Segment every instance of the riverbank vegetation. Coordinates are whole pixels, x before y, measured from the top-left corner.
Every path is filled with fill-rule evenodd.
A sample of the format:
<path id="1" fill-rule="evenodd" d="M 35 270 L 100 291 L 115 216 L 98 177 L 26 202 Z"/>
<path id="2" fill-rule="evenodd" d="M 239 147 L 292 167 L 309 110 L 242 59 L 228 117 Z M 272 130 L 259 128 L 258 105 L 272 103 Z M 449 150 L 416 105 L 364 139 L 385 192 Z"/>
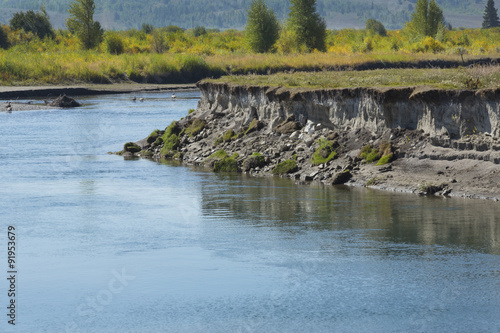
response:
<path id="1" fill-rule="evenodd" d="M 486 88 L 500 88 L 500 67 L 496 64 L 486 64 L 467 67 L 450 68 L 394 69 L 381 69 L 365 71 L 331 71 L 308 73 L 309 72 L 281 73 L 266 75 L 226 76 L 210 81 L 229 83 L 240 85 L 251 85 L 271 87 L 304 88 L 339 88 L 380 87 L 421 86 L 442 89 L 467 89 L 474 90 Z"/>
<path id="2" fill-rule="evenodd" d="M 419 32 L 410 21 L 403 30 L 386 30 L 380 22 L 368 20 L 366 29 L 324 30 L 324 44 L 305 45 L 297 41 L 296 25 L 283 23 L 276 41 L 265 53 L 255 53 L 245 31 L 228 30 L 224 31 L 212 30 L 201 27 L 186 30 L 173 26 L 155 28 L 146 24 L 141 30 L 105 31 L 102 40 L 92 48 L 83 47 L 78 33 L 67 30 L 53 30 L 42 38 L 36 33 L 4 24 L 0 30 L 0 85 L 13 85 L 138 82 L 143 83 L 192 83 L 207 77 L 217 78 L 224 75 L 257 74 L 269 74 L 281 72 L 322 72 L 309 78 L 304 74 L 278 74 L 270 78 L 253 75 L 252 82 L 258 83 L 266 79 L 270 85 L 282 82 L 288 86 L 302 85 L 323 87 L 327 84 L 337 86 L 349 86 L 368 85 L 380 81 L 379 85 L 419 84 L 418 80 L 451 87 L 462 87 L 474 69 L 432 71 L 424 75 L 416 70 L 360 73 L 354 74 L 348 70 L 407 67 L 456 67 L 464 64 L 469 65 L 479 59 L 500 57 L 500 28 L 478 29 L 453 29 L 442 22 L 428 34 Z M 480 79 L 482 85 L 488 85 L 497 79 L 496 69 L 488 69 Z M 323 28 L 321 19 L 315 16 L 316 24 Z M 347 70 L 343 75 L 330 71 Z M 229 81 L 247 80 L 230 77 Z M 423 23 L 427 18 L 418 17 Z"/>

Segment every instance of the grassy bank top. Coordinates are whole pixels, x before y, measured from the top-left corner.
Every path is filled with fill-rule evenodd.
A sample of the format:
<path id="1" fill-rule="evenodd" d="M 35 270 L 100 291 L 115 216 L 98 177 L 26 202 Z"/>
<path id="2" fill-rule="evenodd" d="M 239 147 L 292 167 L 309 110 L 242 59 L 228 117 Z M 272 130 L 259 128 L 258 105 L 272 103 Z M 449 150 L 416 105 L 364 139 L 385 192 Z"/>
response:
<path id="1" fill-rule="evenodd" d="M 471 89 L 500 88 L 500 65 L 484 65 L 461 68 L 442 69 L 438 68 L 420 69 L 392 69 L 357 71 L 304 72 L 286 73 L 280 73 L 268 75 L 225 76 L 218 79 L 206 80 L 212 82 L 228 83 L 246 86 L 250 85 L 263 86 L 276 86 L 290 88 L 344 88 L 422 86 L 441 89 Z"/>
<path id="2" fill-rule="evenodd" d="M 119 40 L 123 47 L 120 52 L 110 52 L 106 39 L 97 49 L 88 51 L 81 50 L 75 37 L 66 31 L 57 31 L 54 39 L 41 40 L 35 36 L 19 31 L 11 31 L 6 26 L 11 47 L 7 50 L 0 49 L 0 85 L 31 85 L 97 83 L 104 84 L 126 82 L 149 83 L 193 83 L 207 77 L 219 77 L 223 75 L 260 74 L 270 74 L 282 71 L 330 71 L 384 68 L 402 67 L 455 67 L 463 64 L 467 65 L 481 58 L 500 58 L 500 28 L 448 31 L 435 39 L 428 37 L 414 38 L 401 31 L 389 31 L 386 36 L 373 35 L 364 30 L 345 29 L 338 31 L 328 31 L 327 52 L 297 53 L 276 53 L 254 54 L 247 49 L 243 32 L 234 31 L 212 32 L 197 36 L 181 31 L 170 33 L 162 30 L 153 35 L 134 30 L 108 33 L 115 40 Z M 315 86 L 325 86 L 321 81 Z M 397 80 L 390 79 L 397 86 Z M 293 86 L 293 81 L 285 84 Z M 303 85 L 303 81 L 296 84 Z"/>

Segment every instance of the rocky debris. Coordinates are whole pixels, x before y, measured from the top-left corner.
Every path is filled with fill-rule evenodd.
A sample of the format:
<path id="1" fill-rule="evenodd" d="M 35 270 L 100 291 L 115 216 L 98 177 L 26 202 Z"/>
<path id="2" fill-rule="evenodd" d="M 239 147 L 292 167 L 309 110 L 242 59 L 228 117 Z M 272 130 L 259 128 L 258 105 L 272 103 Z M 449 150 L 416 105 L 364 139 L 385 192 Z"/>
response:
<path id="1" fill-rule="evenodd" d="M 285 121 L 281 123 L 275 128 L 275 132 L 279 134 L 290 134 L 302 128 L 302 124 L 300 122 L 296 121 L 295 120 L 295 116 L 291 114 Z"/>
<path id="2" fill-rule="evenodd" d="M 62 95 L 60 96 L 50 103 L 48 105 L 55 107 L 70 108 L 75 107 L 79 107 L 82 105 L 76 101 L 76 100 L 65 95 Z"/>

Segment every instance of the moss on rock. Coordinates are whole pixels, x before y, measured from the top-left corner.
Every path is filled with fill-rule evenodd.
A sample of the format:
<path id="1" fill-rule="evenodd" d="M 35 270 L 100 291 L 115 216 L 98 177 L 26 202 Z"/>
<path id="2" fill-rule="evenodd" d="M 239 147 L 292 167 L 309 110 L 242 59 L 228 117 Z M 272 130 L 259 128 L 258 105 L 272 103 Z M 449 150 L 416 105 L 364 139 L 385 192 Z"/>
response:
<path id="1" fill-rule="evenodd" d="M 140 146 L 133 142 L 128 142 L 124 144 L 124 147 L 123 152 L 137 153 L 141 151 L 142 150 Z"/>
<path id="2" fill-rule="evenodd" d="M 281 175 L 298 171 L 298 166 L 295 160 L 288 159 L 288 160 L 283 161 L 276 165 L 272 171 L 273 174 L 277 175 Z"/>

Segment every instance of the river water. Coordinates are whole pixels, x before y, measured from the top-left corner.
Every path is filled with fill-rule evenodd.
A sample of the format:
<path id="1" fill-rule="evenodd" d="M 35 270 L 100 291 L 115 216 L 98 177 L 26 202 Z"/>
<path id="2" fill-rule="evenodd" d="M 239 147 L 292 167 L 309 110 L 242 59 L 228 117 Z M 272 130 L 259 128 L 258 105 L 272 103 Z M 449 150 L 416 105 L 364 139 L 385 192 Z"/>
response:
<path id="1" fill-rule="evenodd" d="M 177 100 L 172 101 L 169 94 L 144 94 L 144 103 L 131 101 L 131 95 L 89 97 L 82 100 L 86 106 L 73 110 L 53 110 L 0 113 L 0 214 L 1 218 L 0 265 L 7 276 L 7 227 L 14 226 L 16 236 L 16 326 L 8 325 L 9 283 L 5 278 L 0 285 L 1 332 L 438 332 L 500 332 L 500 205 L 494 202 L 420 197 L 372 190 L 341 187 L 295 185 L 289 180 L 214 174 L 205 170 L 143 160 L 126 160 L 106 152 L 120 150 L 124 142 L 139 140 L 157 128 L 161 129 L 196 107 L 199 93 L 177 93 Z"/>

